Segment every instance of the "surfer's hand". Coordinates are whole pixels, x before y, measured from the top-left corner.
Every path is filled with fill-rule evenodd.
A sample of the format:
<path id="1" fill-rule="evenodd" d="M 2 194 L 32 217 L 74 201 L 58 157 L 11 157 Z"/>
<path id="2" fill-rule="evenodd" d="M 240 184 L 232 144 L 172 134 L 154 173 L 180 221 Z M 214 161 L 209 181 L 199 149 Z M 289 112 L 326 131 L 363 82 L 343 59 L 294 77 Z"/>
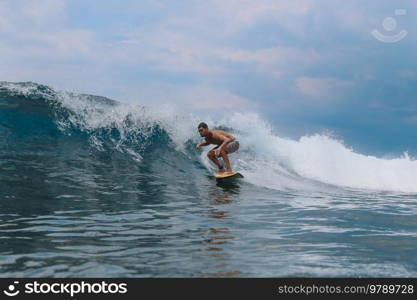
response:
<path id="1" fill-rule="evenodd" d="M 220 154 L 220 149 L 215 149 L 214 152 L 214 153 L 217 158 Z"/>
<path id="2" fill-rule="evenodd" d="M 197 144 L 196 147 L 196 149 L 200 149 L 201 148 L 201 144 Z"/>

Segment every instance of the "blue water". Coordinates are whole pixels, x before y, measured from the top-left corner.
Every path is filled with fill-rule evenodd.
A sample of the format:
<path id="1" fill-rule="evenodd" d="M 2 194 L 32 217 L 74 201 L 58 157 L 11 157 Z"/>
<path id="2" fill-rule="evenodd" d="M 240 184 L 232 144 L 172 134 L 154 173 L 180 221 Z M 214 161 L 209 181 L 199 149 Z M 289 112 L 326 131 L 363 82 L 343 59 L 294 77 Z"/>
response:
<path id="1" fill-rule="evenodd" d="M 3 83 L 0 87 L 0 273 L 4 277 L 236 277 L 305 276 L 310 277 L 417 276 L 417 208 L 416 161 L 411 157 L 383 158 L 361 155 L 334 138 L 320 135 L 304 137 L 297 141 L 281 138 L 258 115 L 242 114 L 219 120 L 207 120 L 216 127 L 227 129 L 237 136 L 241 143 L 241 150 L 232 156 L 233 167 L 244 175 L 246 179 L 223 183 L 216 182 L 211 175 L 212 169 L 204 153 L 193 148 L 200 139 L 195 128 L 199 118 L 181 116 L 168 111 L 124 104 L 101 97 L 64 92 L 33 83 Z"/>

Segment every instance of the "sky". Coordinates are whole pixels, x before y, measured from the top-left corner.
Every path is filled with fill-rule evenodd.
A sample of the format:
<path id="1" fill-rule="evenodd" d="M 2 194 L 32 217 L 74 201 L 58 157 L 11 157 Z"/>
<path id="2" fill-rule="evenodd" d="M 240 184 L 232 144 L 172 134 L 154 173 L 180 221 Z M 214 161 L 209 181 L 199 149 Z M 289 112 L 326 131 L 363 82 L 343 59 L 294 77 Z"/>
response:
<path id="1" fill-rule="evenodd" d="M 325 0 L 192 0 L 122 0 L 36 0 L 0 0 L 0 81 L 31 81 L 49 85 L 59 89 L 105 96 L 119 101 L 153 106 L 173 105 L 185 112 L 219 115 L 236 111 L 258 113 L 283 136 L 298 137 L 307 134 L 329 132 L 357 151 L 382 155 L 395 155 L 406 151 L 417 156 L 417 60 L 415 52 L 417 41 L 417 2 L 413 0 L 355 0 L 347 1 Z"/>

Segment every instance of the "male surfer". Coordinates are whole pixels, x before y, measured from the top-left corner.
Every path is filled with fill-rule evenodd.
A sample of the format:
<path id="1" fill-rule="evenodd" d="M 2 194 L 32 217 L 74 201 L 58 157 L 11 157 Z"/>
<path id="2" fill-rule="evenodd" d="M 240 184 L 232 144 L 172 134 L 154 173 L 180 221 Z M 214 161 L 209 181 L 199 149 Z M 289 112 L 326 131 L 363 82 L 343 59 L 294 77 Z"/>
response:
<path id="1" fill-rule="evenodd" d="M 201 136 L 205 138 L 205 141 L 196 145 L 197 150 L 198 149 L 204 146 L 209 146 L 207 145 L 213 144 L 218 145 L 210 150 L 207 155 L 210 160 L 217 166 L 219 170 L 218 173 L 232 173 L 230 162 L 228 156 L 228 154 L 235 152 L 239 149 L 239 142 L 230 134 L 224 131 L 220 130 L 210 130 L 205 122 L 201 122 L 198 126 L 198 131 Z M 226 171 L 224 168 L 220 162 L 219 163 L 218 157 L 222 157 L 226 165 Z"/>

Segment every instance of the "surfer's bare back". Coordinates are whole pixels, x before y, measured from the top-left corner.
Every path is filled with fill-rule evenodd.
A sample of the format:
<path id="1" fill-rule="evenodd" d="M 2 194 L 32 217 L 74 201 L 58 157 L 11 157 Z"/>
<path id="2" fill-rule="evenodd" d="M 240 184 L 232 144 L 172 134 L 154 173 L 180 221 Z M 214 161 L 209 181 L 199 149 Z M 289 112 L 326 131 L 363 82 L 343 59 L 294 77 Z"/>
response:
<path id="1" fill-rule="evenodd" d="M 197 150 L 198 149 L 204 146 L 209 146 L 207 145 L 213 144 L 218 145 L 207 153 L 208 158 L 219 168 L 218 173 L 232 173 L 230 162 L 228 156 L 228 154 L 235 152 L 239 149 L 239 143 L 234 136 L 222 130 L 210 130 L 205 122 L 201 122 L 198 126 L 198 131 L 201 136 L 205 138 L 205 141 L 201 143 L 196 145 Z M 224 161 L 226 166 L 226 171 L 224 168 L 220 162 L 219 163 L 218 157 L 222 157 Z"/>

